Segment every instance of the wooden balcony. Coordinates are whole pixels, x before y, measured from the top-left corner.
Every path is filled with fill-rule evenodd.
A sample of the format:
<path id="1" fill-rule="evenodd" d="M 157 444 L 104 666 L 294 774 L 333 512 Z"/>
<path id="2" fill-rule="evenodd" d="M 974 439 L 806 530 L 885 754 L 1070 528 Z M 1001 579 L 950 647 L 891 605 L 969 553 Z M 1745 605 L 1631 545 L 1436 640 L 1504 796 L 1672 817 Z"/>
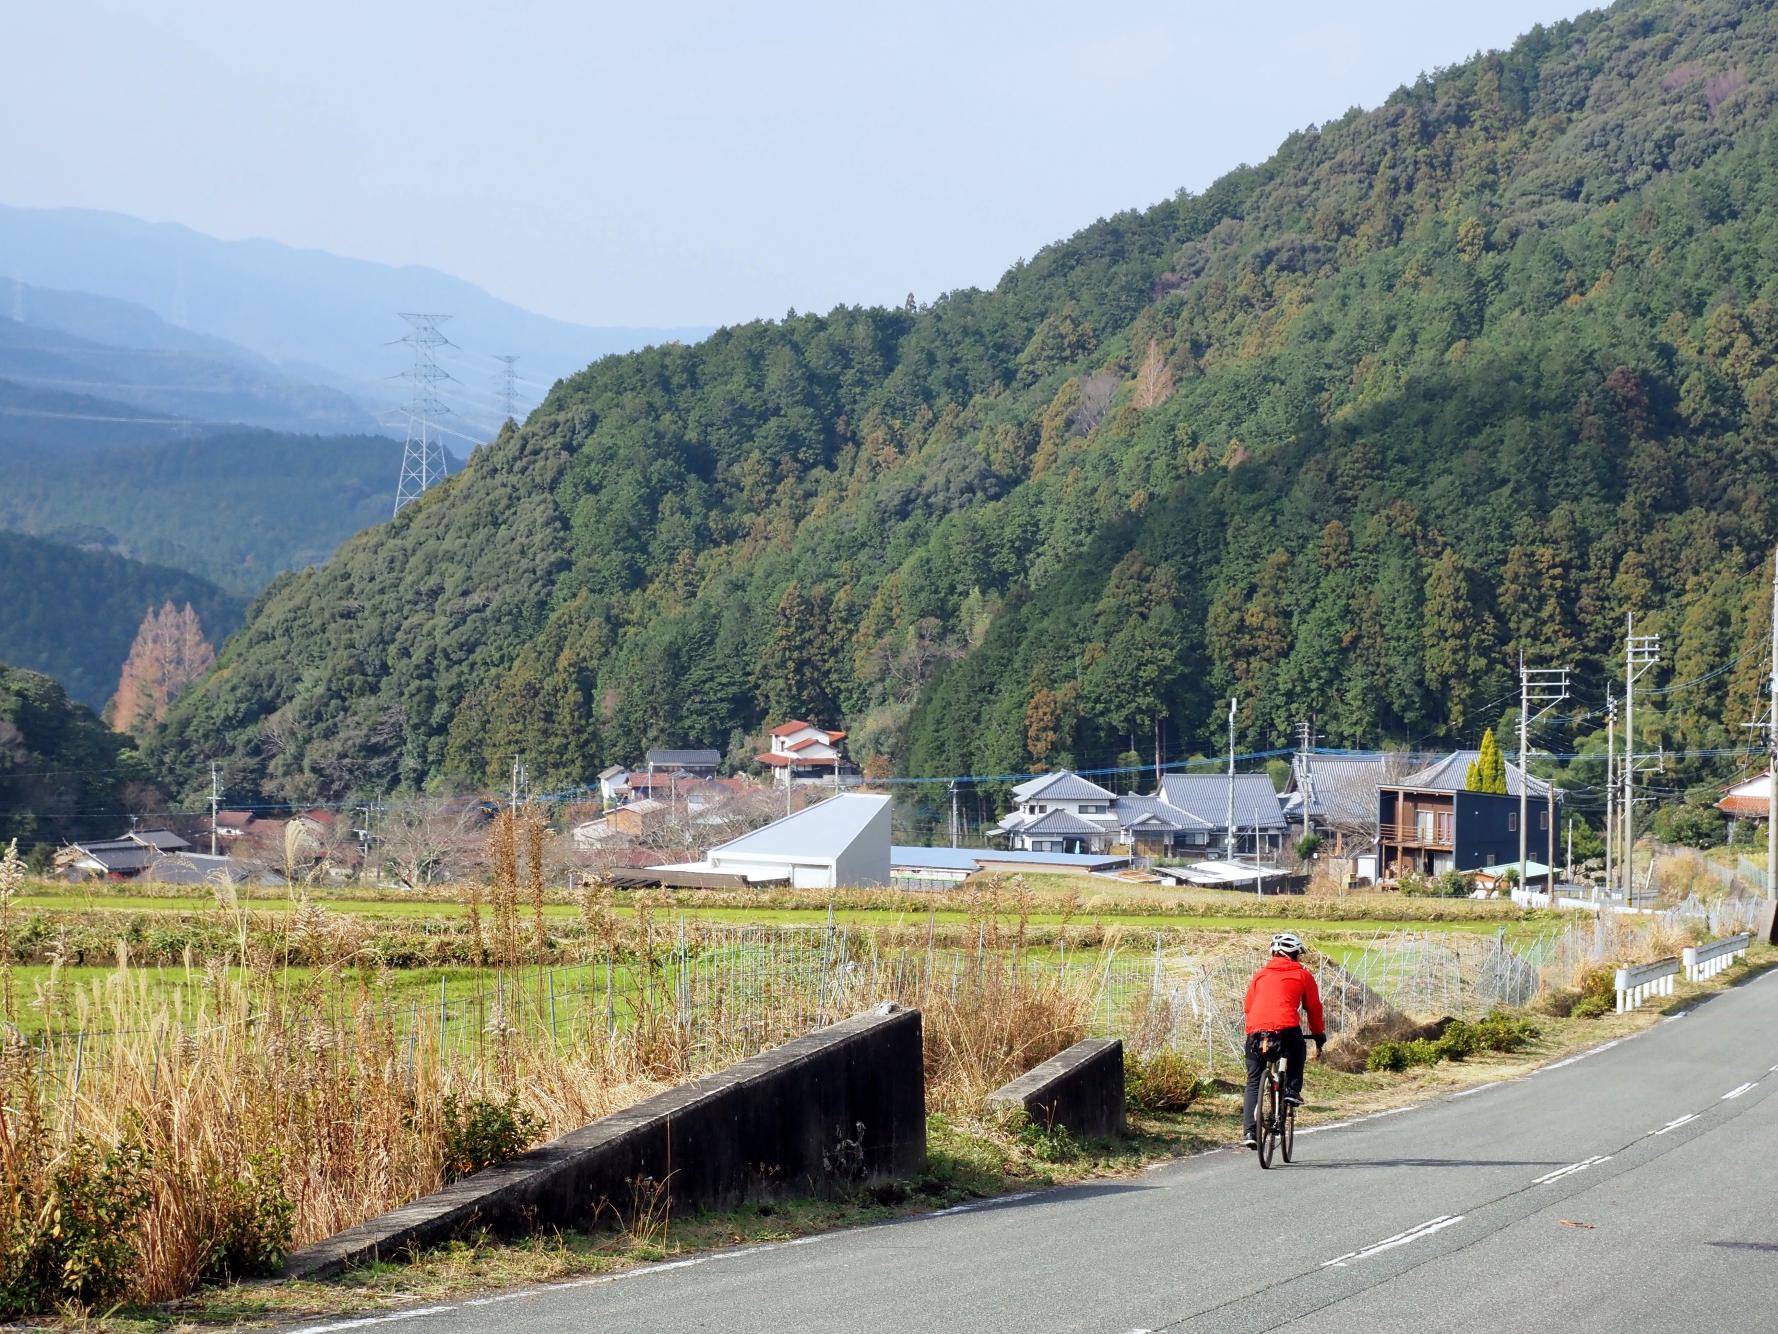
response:
<path id="1" fill-rule="evenodd" d="M 1454 848 L 1454 818 L 1448 816 L 1423 824 L 1382 824 L 1379 830 L 1381 842 L 1395 846 L 1449 850 Z"/>

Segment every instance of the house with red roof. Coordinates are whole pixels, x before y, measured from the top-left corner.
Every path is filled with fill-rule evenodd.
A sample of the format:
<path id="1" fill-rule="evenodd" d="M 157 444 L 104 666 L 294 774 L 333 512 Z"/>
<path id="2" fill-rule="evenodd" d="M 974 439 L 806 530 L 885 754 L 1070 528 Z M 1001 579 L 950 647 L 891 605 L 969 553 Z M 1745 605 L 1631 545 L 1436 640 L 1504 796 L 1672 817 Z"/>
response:
<path id="1" fill-rule="evenodd" d="M 844 745 L 847 732 L 829 730 L 803 720 L 791 719 L 770 732 L 771 750 L 756 756 L 757 761 L 769 769 L 780 786 L 798 783 L 847 783 L 856 781 L 859 771 L 847 758 Z"/>

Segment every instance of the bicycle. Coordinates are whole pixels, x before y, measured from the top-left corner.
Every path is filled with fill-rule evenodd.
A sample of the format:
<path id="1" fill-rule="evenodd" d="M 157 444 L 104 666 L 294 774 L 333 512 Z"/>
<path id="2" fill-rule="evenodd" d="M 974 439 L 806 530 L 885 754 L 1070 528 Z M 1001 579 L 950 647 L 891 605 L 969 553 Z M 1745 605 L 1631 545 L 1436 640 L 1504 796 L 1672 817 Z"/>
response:
<path id="1" fill-rule="evenodd" d="M 1267 1035 L 1262 1041 L 1261 1054 L 1268 1058 L 1261 1084 L 1257 1121 L 1257 1155 L 1262 1170 L 1270 1169 L 1275 1151 L 1281 1150 L 1284 1163 L 1290 1163 L 1293 1159 L 1296 1107 L 1282 1096 L 1288 1058 L 1281 1044 L 1272 1055 L 1271 1037 Z"/>

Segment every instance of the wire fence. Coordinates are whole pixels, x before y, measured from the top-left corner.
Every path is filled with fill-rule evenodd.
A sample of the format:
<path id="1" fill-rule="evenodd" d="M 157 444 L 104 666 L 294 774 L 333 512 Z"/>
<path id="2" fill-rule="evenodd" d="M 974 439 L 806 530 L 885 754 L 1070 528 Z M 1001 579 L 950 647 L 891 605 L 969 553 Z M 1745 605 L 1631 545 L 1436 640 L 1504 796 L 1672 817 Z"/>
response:
<path id="1" fill-rule="evenodd" d="M 215 969 L 123 969 L 72 996 L 39 990 L 37 1032 L 9 1031 L 5 1045 L 14 1053 L 35 1048 L 43 1069 L 76 1089 L 83 1073 L 101 1069 L 114 1042 L 127 1038 L 174 1044 L 226 1028 L 284 1030 L 285 1040 L 350 1045 L 355 1034 L 379 1028 L 440 1061 L 480 1058 L 495 1043 L 514 1039 L 583 1051 L 648 1025 L 671 1027 L 692 1074 L 719 1067 L 889 999 L 924 1007 L 939 999 L 954 1006 L 987 981 L 1057 982 L 1090 996 L 1090 1031 L 1148 1049 L 1166 1045 L 1202 1059 L 1209 1069 L 1238 1055 L 1244 1039 L 1243 1000 L 1256 960 L 1246 946 L 1220 951 L 1165 945 L 1034 951 L 1007 948 L 984 934 L 970 947 L 889 943 L 877 932 L 845 926 L 747 926 L 682 921 L 658 928 L 640 944 L 565 966 L 451 970 L 429 994 L 394 984 L 395 970 L 354 985 L 348 978 L 302 1009 L 302 1033 L 290 1034 L 292 1007 L 244 1007 Z M 1314 963 L 1330 1034 L 1350 1033 L 1389 1018 L 1479 1017 L 1495 1007 L 1527 1005 L 1546 986 L 1570 986 L 1585 966 L 1628 958 L 1650 925 L 1718 937 L 1750 928 L 1759 909 L 1758 899 L 1691 897 L 1663 914 L 1627 913 L 1607 907 L 1517 946 L 1498 933 L 1391 929 L 1320 955 Z"/>

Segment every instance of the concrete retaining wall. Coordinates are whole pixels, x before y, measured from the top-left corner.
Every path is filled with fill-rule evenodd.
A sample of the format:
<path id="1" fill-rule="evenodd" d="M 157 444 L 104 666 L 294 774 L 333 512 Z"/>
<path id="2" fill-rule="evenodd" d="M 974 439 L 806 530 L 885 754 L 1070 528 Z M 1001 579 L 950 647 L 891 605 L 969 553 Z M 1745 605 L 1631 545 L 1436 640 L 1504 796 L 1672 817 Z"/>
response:
<path id="1" fill-rule="evenodd" d="M 1087 1039 L 1066 1049 L 990 1095 L 989 1108 L 1001 1111 L 1024 1110 L 1036 1123 L 1063 1126 L 1079 1139 L 1099 1139 L 1121 1135 L 1125 1129 L 1125 1089 L 1122 1041 L 1114 1039 Z"/>
<path id="2" fill-rule="evenodd" d="M 509 1234 L 541 1226 L 588 1228 L 634 1209 L 639 1192 L 645 1202 L 661 1184 L 675 1207 L 720 1208 L 767 1196 L 813 1194 L 915 1174 L 925 1166 L 925 1117 L 920 1012 L 887 1006 L 809 1034 L 725 1070 L 661 1094 L 294 1254 L 283 1271 L 290 1278 L 322 1278 L 375 1259 L 390 1259 L 482 1227 Z"/>

